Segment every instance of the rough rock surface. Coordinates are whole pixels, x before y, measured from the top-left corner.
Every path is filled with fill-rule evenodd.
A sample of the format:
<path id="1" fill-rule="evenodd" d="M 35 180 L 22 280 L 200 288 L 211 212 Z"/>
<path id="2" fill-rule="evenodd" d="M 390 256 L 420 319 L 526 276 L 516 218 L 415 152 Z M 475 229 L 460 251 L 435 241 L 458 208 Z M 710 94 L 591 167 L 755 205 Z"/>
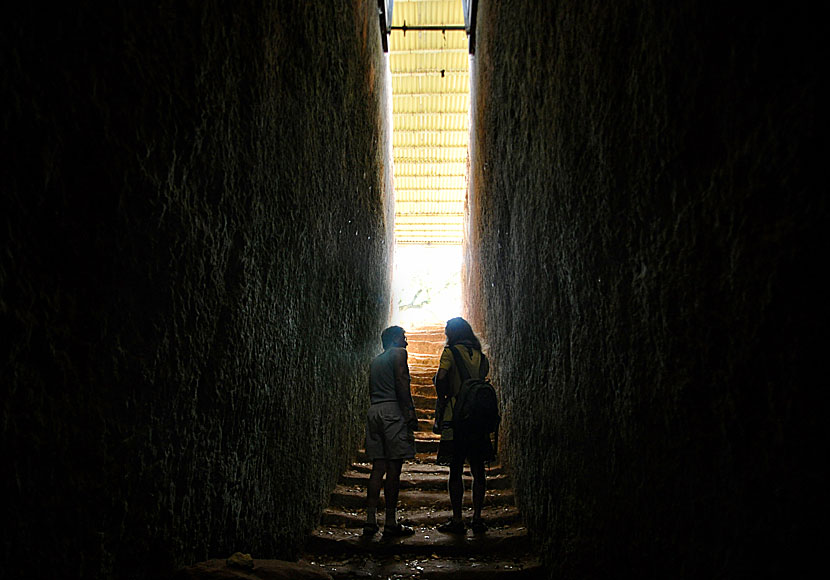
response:
<path id="1" fill-rule="evenodd" d="M 542 545 L 552 578 L 666 577 L 679 578 L 786 577 L 817 559 L 825 501 L 819 471 L 826 435 L 819 391 L 825 390 L 828 306 L 821 277 L 828 244 L 828 200 L 819 174 L 816 93 L 821 63 L 817 20 L 806 9 L 695 2 L 480 1 L 476 53 L 472 69 L 471 229 L 465 286 L 475 326 L 484 331 L 505 406 L 504 438 L 518 505 Z"/>
<path id="2" fill-rule="evenodd" d="M 255 560 L 253 569 L 248 571 L 230 566 L 221 559 L 213 559 L 180 569 L 174 576 L 174 580 L 220 580 L 224 579 L 279 580 L 331 580 L 331 576 L 317 566 L 302 562 L 290 562 L 278 560 Z"/>
<path id="3" fill-rule="evenodd" d="M 390 302 L 388 273 L 391 165 L 384 156 L 390 135 L 385 115 L 386 83 L 374 1 L 338 2 L 325 6 L 302 2 L 116 2 L 95 0 L 48 7 L 26 2 L 7 9 L 2 20 L 3 130 L 5 147 L 0 206 L 0 313 L 3 331 L 2 368 L 2 560 L 7 578 L 48 577 L 59 569 L 68 577 L 141 577 L 238 550 L 262 557 L 290 558 L 315 522 L 360 438 L 368 361 L 376 352 Z"/>

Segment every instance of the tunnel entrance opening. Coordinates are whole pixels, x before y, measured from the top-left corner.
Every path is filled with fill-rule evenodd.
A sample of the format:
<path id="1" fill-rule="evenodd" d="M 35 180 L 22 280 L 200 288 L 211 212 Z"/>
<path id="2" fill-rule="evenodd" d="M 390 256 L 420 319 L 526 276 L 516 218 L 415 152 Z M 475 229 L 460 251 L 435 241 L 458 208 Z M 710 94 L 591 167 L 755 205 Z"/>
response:
<path id="1" fill-rule="evenodd" d="M 461 275 L 462 253 L 460 245 L 401 245 L 396 248 L 395 257 L 393 292 L 395 303 L 395 315 L 392 323 L 407 328 L 414 328 L 443 323 L 450 318 L 461 315 Z"/>
<path id="2" fill-rule="evenodd" d="M 442 324 L 449 318 L 462 315 L 461 271 L 467 172 L 470 90 L 469 77 L 470 59 L 463 0 L 443 0 L 428 2 L 413 0 L 395 0 L 388 43 L 392 90 L 393 150 L 395 206 L 395 248 L 393 278 L 393 322 L 406 328 Z"/>

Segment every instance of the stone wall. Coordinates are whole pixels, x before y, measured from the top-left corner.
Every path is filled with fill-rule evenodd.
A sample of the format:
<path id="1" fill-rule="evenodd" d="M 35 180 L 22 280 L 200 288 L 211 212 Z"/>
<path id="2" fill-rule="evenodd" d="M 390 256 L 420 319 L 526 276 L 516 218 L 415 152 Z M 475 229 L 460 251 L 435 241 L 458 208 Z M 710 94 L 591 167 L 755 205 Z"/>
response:
<path id="1" fill-rule="evenodd" d="M 171 4 L 92 1 L 44 6 L 21 2 L 6 10 L 2 24 L 5 163 L 2 180 L 0 299 L 4 344 L 2 366 L 3 577 L 148 577 L 179 565 L 240 550 L 258 557 L 291 558 L 319 515 L 338 476 L 358 444 L 366 399 L 366 369 L 389 311 L 390 203 L 389 125 L 382 118 L 388 96 L 374 1 L 342 3 L 185 1 Z"/>
<path id="2" fill-rule="evenodd" d="M 473 71 L 469 262 L 465 284 L 472 319 L 485 336 L 505 408 L 504 453 L 511 467 L 521 509 L 543 550 L 553 578 L 715 578 L 788 577 L 818 558 L 825 502 L 818 467 L 826 455 L 818 394 L 827 382 L 823 364 L 829 310 L 821 279 L 828 241 L 828 201 L 818 177 L 819 145 L 815 103 L 820 64 L 816 17 L 802 10 L 686 2 L 480 1 Z"/>

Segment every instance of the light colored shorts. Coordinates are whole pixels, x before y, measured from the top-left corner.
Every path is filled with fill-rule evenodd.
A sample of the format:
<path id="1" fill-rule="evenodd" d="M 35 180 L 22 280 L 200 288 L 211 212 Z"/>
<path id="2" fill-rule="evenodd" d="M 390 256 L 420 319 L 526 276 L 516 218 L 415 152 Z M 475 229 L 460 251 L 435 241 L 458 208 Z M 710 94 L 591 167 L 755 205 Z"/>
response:
<path id="1" fill-rule="evenodd" d="M 411 459 L 415 457 L 415 450 L 414 431 L 408 428 L 401 414 L 399 404 L 395 402 L 384 402 L 371 405 L 367 413 L 366 443 L 365 448 L 367 457 L 371 461 L 378 459 Z"/>

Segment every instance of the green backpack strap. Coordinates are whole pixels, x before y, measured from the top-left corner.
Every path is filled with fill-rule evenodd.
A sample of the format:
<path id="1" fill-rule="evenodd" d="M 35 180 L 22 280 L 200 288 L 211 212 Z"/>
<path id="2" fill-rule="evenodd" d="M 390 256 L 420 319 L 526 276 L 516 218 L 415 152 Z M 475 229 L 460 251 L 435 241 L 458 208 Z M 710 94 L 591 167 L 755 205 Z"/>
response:
<path id="1" fill-rule="evenodd" d="M 471 377 L 468 369 L 461 356 L 455 346 L 449 346 L 448 348 L 450 349 L 454 359 L 455 363 L 458 368 L 460 378 L 462 383 Z M 481 362 L 479 368 L 479 375 Z"/>
<path id="2" fill-rule="evenodd" d="M 461 381 L 461 385 L 463 388 L 464 383 L 471 378 L 469 371 L 456 347 L 450 345 L 450 349 L 453 355 L 455 363 L 458 368 Z M 456 407 L 461 408 L 463 405 L 465 392 L 461 388 L 455 397 L 452 397 L 450 403 L 453 415 L 453 423 L 457 422 L 456 413 Z M 478 375 L 480 371 L 480 365 L 477 374 Z"/>

